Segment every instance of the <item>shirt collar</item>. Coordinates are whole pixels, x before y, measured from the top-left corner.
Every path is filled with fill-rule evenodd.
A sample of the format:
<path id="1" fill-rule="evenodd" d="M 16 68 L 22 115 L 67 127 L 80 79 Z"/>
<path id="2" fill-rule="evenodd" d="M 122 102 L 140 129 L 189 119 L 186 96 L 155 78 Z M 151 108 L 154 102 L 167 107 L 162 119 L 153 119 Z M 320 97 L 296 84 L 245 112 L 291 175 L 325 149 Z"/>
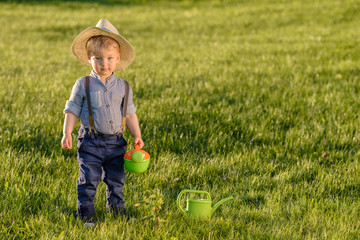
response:
<path id="1" fill-rule="evenodd" d="M 115 79 L 116 77 L 116 76 L 113 72 L 112 75 L 111 75 L 106 79 L 106 83 L 107 83 Z M 98 75 L 92 70 L 91 74 L 90 75 L 90 76 L 99 80 L 100 82 L 100 76 Z"/>

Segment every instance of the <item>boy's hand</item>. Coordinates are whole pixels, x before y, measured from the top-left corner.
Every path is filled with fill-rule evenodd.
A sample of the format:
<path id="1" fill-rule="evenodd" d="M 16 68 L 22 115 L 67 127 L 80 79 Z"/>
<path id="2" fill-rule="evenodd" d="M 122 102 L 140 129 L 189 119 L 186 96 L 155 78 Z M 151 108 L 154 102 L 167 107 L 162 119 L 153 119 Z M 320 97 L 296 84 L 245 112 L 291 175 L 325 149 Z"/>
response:
<path id="1" fill-rule="evenodd" d="M 62 139 L 61 142 L 62 148 L 67 149 L 71 149 L 72 147 L 72 138 L 71 134 L 65 134 Z"/>
<path id="2" fill-rule="evenodd" d="M 134 112 L 133 114 L 127 115 L 126 118 L 126 124 L 131 134 L 134 138 L 134 143 L 135 145 L 138 144 L 140 148 L 141 149 L 144 145 L 144 143 L 141 137 L 141 133 L 137 116 Z"/>
<path id="3" fill-rule="evenodd" d="M 144 146 L 144 142 L 143 141 L 141 138 L 142 137 L 135 137 L 134 139 L 134 143 L 135 145 L 138 144 L 140 148 L 140 149 Z"/>
<path id="4" fill-rule="evenodd" d="M 74 128 L 77 118 L 75 115 L 70 112 L 66 113 L 65 112 L 65 117 L 63 131 L 63 137 L 61 141 L 62 148 L 67 149 L 71 149 L 72 147 L 72 138 L 71 134 Z"/>

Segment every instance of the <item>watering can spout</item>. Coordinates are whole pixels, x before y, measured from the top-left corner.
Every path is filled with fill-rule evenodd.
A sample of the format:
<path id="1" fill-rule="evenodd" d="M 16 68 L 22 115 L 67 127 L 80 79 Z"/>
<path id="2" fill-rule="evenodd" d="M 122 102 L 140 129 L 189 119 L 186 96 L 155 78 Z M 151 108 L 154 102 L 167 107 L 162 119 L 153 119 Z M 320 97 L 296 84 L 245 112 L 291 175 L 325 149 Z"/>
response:
<path id="1" fill-rule="evenodd" d="M 225 202 L 229 200 L 233 199 L 233 196 L 230 196 L 230 197 L 223 199 L 218 202 L 213 206 L 211 211 L 212 213 L 213 214 L 218 207 Z"/>

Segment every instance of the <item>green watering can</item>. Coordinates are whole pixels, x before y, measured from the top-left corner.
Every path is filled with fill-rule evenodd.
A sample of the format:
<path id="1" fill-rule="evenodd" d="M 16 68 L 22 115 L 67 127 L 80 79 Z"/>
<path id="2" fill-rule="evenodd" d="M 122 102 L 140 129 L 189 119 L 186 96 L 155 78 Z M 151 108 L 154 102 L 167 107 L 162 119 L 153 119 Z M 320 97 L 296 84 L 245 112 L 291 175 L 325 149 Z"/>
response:
<path id="1" fill-rule="evenodd" d="M 128 152 L 124 155 L 124 160 L 125 168 L 130 172 L 137 173 L 141 173 L 146 171 L 149 165 L 150 159 L 150 155 L 146 152 L 145 151 L 140 149 L 140 145 L 136 144 L 135 149 Z"/>
<path id="2" fill-rule="evenodd" d="M 225 202 L 234 198 L 231 196 L 227 198 L 223 199 L 217 203 L 212 207 L 212 203 L 211 198 L 209 193 L 205 191 L 191 190 L 184 190 L 179 193 L 177 200 L 177 205 L 180 210 L 185 214 L 191 217 L 195 218 L 199 218 L 203 219 L 210 218 L 211 216 L 220 205 Z M 186 209 L 182 209 L 180 202 L 181 198 L 184 193 L 190 193 L 205 194 L 207 197 L 207 199 L 187 199 L 187 205 Z"/>

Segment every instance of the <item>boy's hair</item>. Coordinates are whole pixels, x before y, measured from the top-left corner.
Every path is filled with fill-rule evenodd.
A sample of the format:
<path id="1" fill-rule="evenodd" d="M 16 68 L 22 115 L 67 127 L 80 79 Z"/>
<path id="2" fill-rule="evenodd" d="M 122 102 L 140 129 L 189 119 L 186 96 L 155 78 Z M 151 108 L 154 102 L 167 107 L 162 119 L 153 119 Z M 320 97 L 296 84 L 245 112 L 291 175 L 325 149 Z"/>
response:
<path id="1" fill-rule="evenodd" d="M 86 45 L 87 53 L 88 57 L 91 57 L 92 54 L 96 53 L 99 49 L 104 48 L 108 48 L 112 47 L 116 48 L 119 52 L 120 54 L 120 48 L 119 44 L 115 40 L 110 37 L 101 35 L 97 36 L 95 36 L 90 38 L 87 42 Z"/>

